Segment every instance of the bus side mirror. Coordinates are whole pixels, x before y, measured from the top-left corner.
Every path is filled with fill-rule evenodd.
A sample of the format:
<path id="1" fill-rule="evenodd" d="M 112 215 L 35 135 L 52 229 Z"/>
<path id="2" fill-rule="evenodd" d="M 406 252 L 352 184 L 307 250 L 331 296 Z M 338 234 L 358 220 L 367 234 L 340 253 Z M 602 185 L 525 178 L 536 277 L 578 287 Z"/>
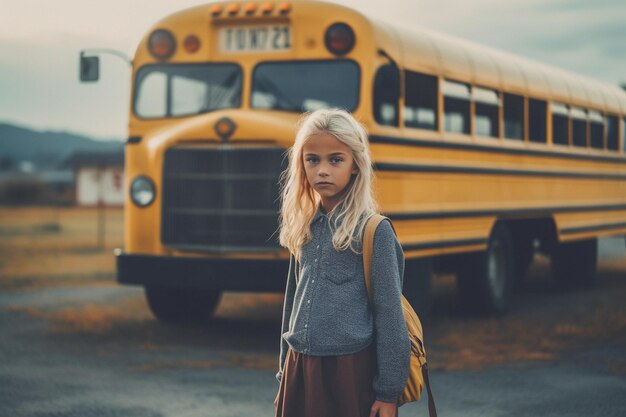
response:
<path id="1" fill-rule="evenodd" d="M 80 82 L 93 82 L 98 81 L 99 77 L 99 57 L 95 56 L 86 57 L 81 54 L 80 59 Z"/>

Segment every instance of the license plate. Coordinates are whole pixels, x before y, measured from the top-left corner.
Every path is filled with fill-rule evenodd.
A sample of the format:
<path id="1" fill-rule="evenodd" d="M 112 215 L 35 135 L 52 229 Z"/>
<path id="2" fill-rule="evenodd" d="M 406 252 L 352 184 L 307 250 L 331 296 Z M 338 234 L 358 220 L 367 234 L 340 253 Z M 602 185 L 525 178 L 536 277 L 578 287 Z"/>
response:
<path id="1" fill-rule="evenodd" d="M 265 25 L 263 26 L 250 26 L 221 28 L 219 32 L 219 43 L 221 52 L 254 52 L 283 51 L 290 50 L 292 43 L 290 25 Z"/>

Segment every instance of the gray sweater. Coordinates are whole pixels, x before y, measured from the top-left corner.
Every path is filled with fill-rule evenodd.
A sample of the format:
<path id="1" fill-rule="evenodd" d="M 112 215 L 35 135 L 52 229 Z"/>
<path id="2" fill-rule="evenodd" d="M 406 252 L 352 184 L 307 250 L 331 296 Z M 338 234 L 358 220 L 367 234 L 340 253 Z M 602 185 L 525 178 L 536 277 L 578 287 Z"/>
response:
<path id="1" fill-rule="evenodd" d="M 400 299 L 404 269 L 404 254 L 389 222 L 384 220 L 377 228 L 374 237 L 374 251 L 371 270 L 372 275 L 373 309 L 369 305 L 364 279 L 362 255 L 355 253 L 351 250 L 336 251 L 332 245 L 331 219 L 322 211 L 321 205 L 311 223 L 313 239 L 302 247 L 301 261 L 296 263 L 293 257 L 290 263 L 283 310 L 279 371 L 276 376 L 280 382 L 288 348 L 303 354 L 317 356 L 332 356 L 356 353 L 374 342 L 377 354 L 377 372 L 373 382 L 373 387 L 377 401 L 396 402 L 407 381 L 410 363 L 410 344 Z"/>

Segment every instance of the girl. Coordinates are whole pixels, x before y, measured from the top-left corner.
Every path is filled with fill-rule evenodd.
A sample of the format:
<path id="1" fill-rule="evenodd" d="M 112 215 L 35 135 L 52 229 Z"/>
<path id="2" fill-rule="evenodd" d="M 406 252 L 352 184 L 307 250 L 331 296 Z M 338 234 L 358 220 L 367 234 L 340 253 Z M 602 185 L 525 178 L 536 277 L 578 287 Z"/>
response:
<path id="1" fill-rule="evenodd" d="M 369 305 L 364 279 L 361 243 L 365 222 L 377 209 L 372 190 L 372 167 L 366 131 L 346 110 L 316 110 L 302 120 L 294 145 L 289 151 L 289 166 L 282 176 L 282 206 L 280 220 L 280 244 L 290 250 L 291 255 L 283 312 L 281 345 L 277 377 L 280 387 L 275 403 L 277 417 L 397 417 L 397 400 L 407 380 L 410 361 L 410 345 L 400 299 L 404 267 L 404 255 L 389 222 L 383 220 L 375 232 L 372 265 L 373 306 Z"/>

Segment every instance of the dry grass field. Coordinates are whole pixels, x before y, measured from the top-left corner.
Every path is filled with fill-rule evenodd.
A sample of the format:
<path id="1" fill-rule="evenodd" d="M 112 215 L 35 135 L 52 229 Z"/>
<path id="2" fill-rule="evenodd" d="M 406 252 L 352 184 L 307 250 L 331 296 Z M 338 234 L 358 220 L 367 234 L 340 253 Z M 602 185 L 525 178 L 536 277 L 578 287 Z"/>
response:
<path id="1" fill-rule="evenodd" d="M 104 210 L 104 246 L 100 247 L 98 228 L 99 209 L 90 208 L 41 207 L 1 207 L 0 212 L 0 288 L 28 287 L 63 283 L 80 285 L 87 282 L 91 285 L 98 281 L 109 283 L 113 282 L 115 275 L 115 260 L 113 254 L 113 249 L 122 245 L 123 235 L 123 210 L 119 208 L 109 208 Z"/>

